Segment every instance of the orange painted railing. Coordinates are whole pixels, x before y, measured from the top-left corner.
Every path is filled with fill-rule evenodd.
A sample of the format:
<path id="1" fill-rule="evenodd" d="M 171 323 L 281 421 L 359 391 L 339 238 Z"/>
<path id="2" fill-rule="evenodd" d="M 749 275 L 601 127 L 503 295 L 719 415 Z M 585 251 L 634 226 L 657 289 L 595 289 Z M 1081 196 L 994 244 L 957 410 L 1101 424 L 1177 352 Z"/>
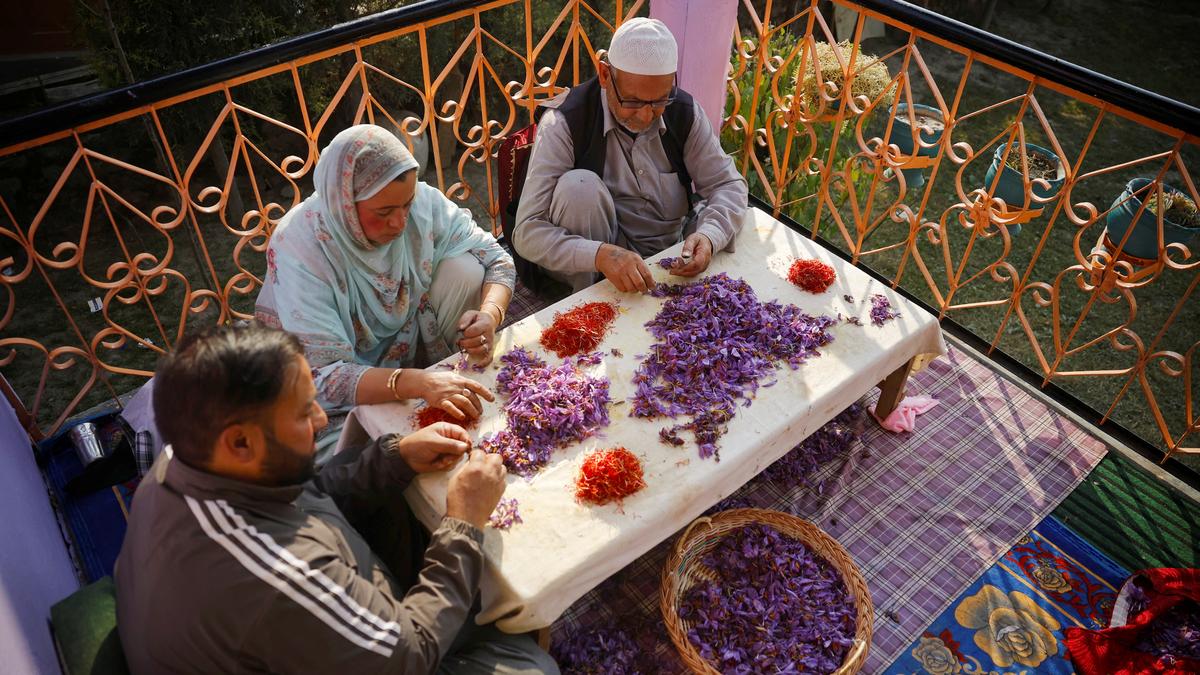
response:
<path id="1" fill-rule="evenodd" d="M 745 1 L 739 11 L 722 140 L 765 203 L 982 338 L 1098 411 L 1171 454 L 1197 452 L 1197 400 L 1200 267 L 1177 220 L 1187 200 L 1200 201 L 1187 166 L 1195 164 L 1197 138 L 1168 119 L 1080 91 L 1074 82 L 1046 77 L 887 12 L 888 2 L 836 3 L 837 21 L 812 2 Z M 423 179 L 472 208 L 481 224 L 496 227 L 495 151 L 504 135 L 529 123 L 536 102 L 592 74 L 592 62 L 620 21 L 647 11 L 646 1 L 497 1 L 446 3 L 446 12 L 404 8 L 375 21 L 354 23 L 344 42 L 296 41 L 263 64 L 245 58 L 221 79 L 176 77 L 163 87 L 130 88 L 135 105 L 78 106 L 39 119 L 80 116 L 0 147 L 0 277 L 6 301 L 0 320 L 0 366 L 32 437 L 50 433 L 80 409 L 127 392 L 151 373 L 155 359 L 191 325 L 250 317 L 265 264 L 262 253 L 277 219 L 307 195 L 318 150 L 343 126 L 365 120 L 394 127 L 426 159 Z M 882 36 L 863 39 L 882 23 Z"/>
<path id="2" fill-rule="evenodd" d="M 1200 231 L 1163 221 L 1147 203 L 1163 203 L 1164 189 L 1179 202 L 1200 201 L 1188 166 L 1195 163 L 1198 137 L 1179 129 L 862 6 L 839 3 L 844 32 L 835 36 L 834 19 L 812 8 L 781 18 L 767 2 L 759 13 L 747 4 L 730 82 L 734 101 L 723 141 L 739 152 L 742 169 L 766 202 L 933 307 L 985 339 L 990 349 L 1005 351 L 1102 413 L 1159 444 L 1165 455 L 1198 452 L 1197 378 L 1200 374 L 1199 303 L 1194 302 L 1200 263 L 1187 245 Z M 884 34 L 865 43 L 862 35 L 872 27 Z M 1186 109 L 1184 118 L 1199 120 L 1196 109 Z M 1190 228 L 1200 227 L 1192 206 Z"/>

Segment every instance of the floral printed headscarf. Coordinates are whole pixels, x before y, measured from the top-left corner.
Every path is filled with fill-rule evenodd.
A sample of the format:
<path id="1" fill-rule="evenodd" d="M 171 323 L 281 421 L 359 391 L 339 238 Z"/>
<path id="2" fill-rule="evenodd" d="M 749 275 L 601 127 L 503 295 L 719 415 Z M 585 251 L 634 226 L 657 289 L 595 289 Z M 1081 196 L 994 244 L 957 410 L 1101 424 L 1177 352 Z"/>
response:
<path id="1" fill-rule="evenodd" d="M 378 365 L 385 351 L 400 343 L 414 348 L 418 341 L 424 342 L 429 358 L 440 359 L 451 351 L 434 329 L 436 319 L 426 297 L 439 261 L 469 252 L 479 231 L 467 212 L 452 206 L 436 189 L 419 182 L 404 232 L 389 242 L 374 245 L 365 237 L 354 203 L 370 198 L 407 171 L 419 166 L 402 141 L 387 129 L 372 125 L 357 125 L 340 132 L 322 152 L 314 172 L 315 193 L 283 217 L 273 235 L 268 252 L 268 279 L 257 300 L 257 315 L 296 334 L 306 345 L 309 361 L 316 368 L 339 362 Z"/>
<path id="2" fill-rule="evenodd" d="M 403 142 L 387 129 L 372 125 L 356 125 L 337 134 L 321 155 L 314 172 L 315 194 L 306 201 L 304 206 L 320 208 L 325 228 L 333 241 L 317 241 L 327 247 L 336 246 L 336 251 L 329 252 L 331 260 L 342 259 L 355 273 L 347 274 L 348 290 L 354 304 L 359 305 L 360 318 L 365 326 L 393 335 L 412 314 L 408 311 L 399 316 L 395 310 L 402 291 L 408 290 L 410 297 L 418 272 L 413 247 L 419 249 L 426 239 L 420 223 L 411 217 L 403 235 L 379 246 L 367 240 L 357 215 L 356 202 L 371 198 L 406 171 L 417 168 L 418 164 Z"/>

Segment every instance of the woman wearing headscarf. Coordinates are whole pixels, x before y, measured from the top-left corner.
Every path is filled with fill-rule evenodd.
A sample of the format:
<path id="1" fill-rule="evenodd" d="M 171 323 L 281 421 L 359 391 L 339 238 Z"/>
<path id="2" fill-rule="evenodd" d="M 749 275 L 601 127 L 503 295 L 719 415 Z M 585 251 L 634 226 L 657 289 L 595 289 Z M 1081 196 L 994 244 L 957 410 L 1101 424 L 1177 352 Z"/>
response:
<path id="1" fill-rule="evenodd" d="M 257 319 L 295 334 L 305 345 L 306 357 L 314 369 L 318 401 L 331 416 L 331 424 L 318 443 L 319 462 L 336 439 L 339 418 L 355 405 L 419 398 L 462 419 L 480 416 L 481 399 L 495 400 L 487 388 L 455 372 L 418 370 L 463 349 L 477 365 L 491 362 L 495 331 L 503 320 L 515 281 L 513 261 L 490 234 L 476 225 L 469 211 L 457 206 L 436 189 L 417 180 L 417 161 L 393 133 L 375 125 L 358 125 L 340 132 L 320 155 L 314 174 L 315 193 L 284 215 L 273 234 L 267 252 L 267 275 L 256 304 Z"/>

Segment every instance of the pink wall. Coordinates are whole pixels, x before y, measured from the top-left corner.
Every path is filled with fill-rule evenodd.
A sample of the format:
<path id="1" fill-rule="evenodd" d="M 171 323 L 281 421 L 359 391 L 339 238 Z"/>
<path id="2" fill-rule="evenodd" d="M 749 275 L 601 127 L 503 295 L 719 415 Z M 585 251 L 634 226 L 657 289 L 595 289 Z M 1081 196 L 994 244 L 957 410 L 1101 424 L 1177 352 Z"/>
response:
<path id="1" fill-rule="evenodd" d="M 35 462 L 29 439 L 8 402 L 0 398 L 0 512 L 3 516 L 0 520 L 0 653 L 3 664 L 0 669 L 8 673 L 59 673 L 59 667 L 48 629 L 49 607 L 76 590 L 78 583 L 57 522 L 51 509 L 43 479 Z"/>
<path id="2" fill-rule="evenodd" d="M 730 60 L 736 20 L 737 0 L 650 0 L 650 16 L 664 22 L 675 36 L 679 49 L 679 86 L 694 96 L 706 113 L 715 131 L 720 127 L 726 96 L 725 79 Z"/>

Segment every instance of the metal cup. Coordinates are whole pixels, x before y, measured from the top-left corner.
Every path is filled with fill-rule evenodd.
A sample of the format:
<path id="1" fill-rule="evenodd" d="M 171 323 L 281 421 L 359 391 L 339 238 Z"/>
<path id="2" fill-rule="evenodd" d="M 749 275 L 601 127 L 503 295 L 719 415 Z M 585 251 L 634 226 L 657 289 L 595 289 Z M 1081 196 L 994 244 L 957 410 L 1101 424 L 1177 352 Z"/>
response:
<path id="1" fill-rule="evenodd" d="M 104 450 L 98 436 L 95 424 L 90 422 L 84 422 L 71 429 L 69 435 L 81 464 L 86 467 L 95 461 L 104 458 Z"/>

